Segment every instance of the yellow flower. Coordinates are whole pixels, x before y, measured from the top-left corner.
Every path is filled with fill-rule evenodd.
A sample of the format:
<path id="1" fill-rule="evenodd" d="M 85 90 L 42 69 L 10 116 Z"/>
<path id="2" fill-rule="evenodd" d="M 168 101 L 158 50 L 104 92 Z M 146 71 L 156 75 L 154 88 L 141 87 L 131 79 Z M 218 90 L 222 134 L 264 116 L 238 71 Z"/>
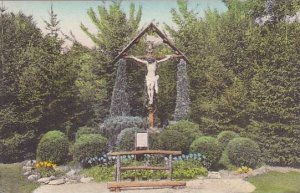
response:
<path id="1" fill-rule="evenodd" d="M 238 168 L 237 171 L 238 173 L 242 173 L 243 172 L 242 168 Z"/>

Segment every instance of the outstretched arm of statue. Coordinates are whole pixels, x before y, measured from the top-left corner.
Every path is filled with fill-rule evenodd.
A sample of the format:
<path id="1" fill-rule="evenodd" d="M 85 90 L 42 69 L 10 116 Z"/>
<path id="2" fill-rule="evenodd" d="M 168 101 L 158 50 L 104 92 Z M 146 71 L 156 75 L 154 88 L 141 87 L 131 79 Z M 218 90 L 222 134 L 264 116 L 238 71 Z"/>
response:
<path id="1" fill-rule="evenodd" d="M 132 56 L 126 56 L 123 58 L 129 58 L 134 60 L 140 63 L 147 64 L 149 63 L 145 60 L 143 60 L 131 55 Z"/>
<path id="2" fill-rule="evenodd" d="M 166 55 L 166 57 L 162 59 L 157 61 L 157 64 L 164 62 L 172 58 L 174 56 L 170 55 Z"/>

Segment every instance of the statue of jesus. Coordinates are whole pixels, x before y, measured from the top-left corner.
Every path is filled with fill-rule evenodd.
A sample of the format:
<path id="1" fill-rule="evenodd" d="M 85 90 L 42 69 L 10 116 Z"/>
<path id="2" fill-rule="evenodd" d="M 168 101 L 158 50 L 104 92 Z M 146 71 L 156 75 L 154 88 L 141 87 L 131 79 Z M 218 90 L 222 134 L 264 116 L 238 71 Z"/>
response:
<path id="1" fill-rule="evenodd" d="M 159 66 L 159 64 L 172 58 L 173 58 L 173 55 L 166 55 L 166 57 L 160 60 L 156 60 L 154 57 L 150 56 L 146 57 L 145 61 L 134 56 L 126 56 L 126 58 L 130 58 L 140 63 L 145 64 L 147 68 L 146 83 L 147 88 L 147 92 L 149 99 L 149 105 L 152 105 L 153 103 L 154 93 L 157 94 L 158 92 L 158 83 L 159 75 L 156 75 L 156 71 Z"/>

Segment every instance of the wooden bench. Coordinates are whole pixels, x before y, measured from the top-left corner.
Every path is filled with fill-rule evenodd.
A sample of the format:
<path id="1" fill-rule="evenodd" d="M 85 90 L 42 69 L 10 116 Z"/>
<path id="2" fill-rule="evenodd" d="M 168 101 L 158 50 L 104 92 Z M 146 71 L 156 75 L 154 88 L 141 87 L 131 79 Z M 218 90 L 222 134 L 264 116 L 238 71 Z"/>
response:
<path id="1" fill-rule="evenodd" d="M 129 188 L 146 187 L 173 187 L 171 188 L 178 187 L 182 187 L 186 186 L 186 182 L 178 181 L 141 181 L 137 182 L 109 182 L 107 185 L 107 186 L 110 191 L 114 191 L 118 192 L 122 189 L 120 188 Z"/>
<path id="2" fill-rule="evenodd" d="M 175 181 L 171 181 L 172 179 L 172 163 L 173 155 L 181 155 L 181 151 L 175 151 L 155 150 L 134 150 L 136 151 L 120 152 L 114 152 L 107 155 L 111 156 L 115 156 L 117 157 L 116 162 L 116 171 L 115 178 L 116 182 L 110 182 L 107 184 L 108 188 L 112 191 L 120 191 L 121 188 L 138 187 L 175 187 L 186 186 L 186 182 Z M 143 166 L 130 166 L 122 167 L 121 164 L 121 156 L 128 155 L 142 155 L 144 154 L 153 154 L 168 155 L 168 165 L 165 167 Z M 168 181 L 149 181 L 121 182 L 121 172 L 128 170 L 166 170 L 168 173 Z"/>

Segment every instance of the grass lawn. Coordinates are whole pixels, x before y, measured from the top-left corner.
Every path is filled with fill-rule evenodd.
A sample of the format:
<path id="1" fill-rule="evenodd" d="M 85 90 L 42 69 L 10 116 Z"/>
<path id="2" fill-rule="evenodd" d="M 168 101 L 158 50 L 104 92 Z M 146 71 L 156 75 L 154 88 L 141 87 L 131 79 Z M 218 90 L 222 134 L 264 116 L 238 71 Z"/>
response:
<path id="1" fill-rule="evenodd" d="M 260 176 L 252 177 L 247 180 L 255 186 L 256 186 L 256 190 L 252 193 L 300 193 L 300 173 L 296 172 L 281 173 L 277 172 L 270 172 L 268 173 Z"/>
<path id="2" fill-rule="evenodd" d="M 0 164 L 0 193 L 30 193 L 39 186 L 38 184 L 28 181 L 26 177 L 22 175 L 22 169 L 20 164 Z"/>

